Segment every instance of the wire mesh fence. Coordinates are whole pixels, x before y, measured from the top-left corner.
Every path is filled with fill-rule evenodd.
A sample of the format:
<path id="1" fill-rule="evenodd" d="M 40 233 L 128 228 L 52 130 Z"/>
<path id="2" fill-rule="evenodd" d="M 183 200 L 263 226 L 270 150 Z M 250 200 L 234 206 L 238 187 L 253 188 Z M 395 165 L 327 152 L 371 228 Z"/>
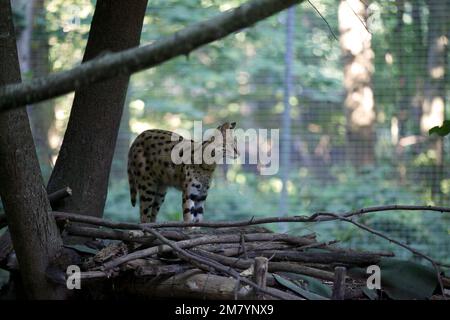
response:
<path id="1" fill-rule="evenodd" d="M 180 57 L 156 68 L 134 75 L 131 80 L 111 172 L 109 192 L 105 212 L 107 217 L 122 220 L 138 220 L 138 208 L 131 208 L 126 173 L 128 148 L 135 137 L 142 131 L 153 128 L 172 130 L 181 128 L 192 129 L 194 120 L 202 121 L 204 128 L 213 128 L 226 121 L 237 121 L 239 129 L 279 129 L 280 139 L 273 144 L 259 140 L 259 147 L 267 151 L 279 149 L 279 170 L 273 175 L 263 176 L 259 164 L 238 164 L 218 167 L 206 206 L 205 218 L 213 220 L 234 220 L 283 214 L 302 215 L 322 211 L 340 213 L 368 206 L 398 204 L 450 205 L 450 176 L 448 170 L 448 139 L 428 135 L 428 129 L 443 122 L 447 97 L 448 17 L 450 11 L 448 1 L 324 1 L 313 1 L 322 18 L 308 3 L 294 9 L 290 23 L 285 12 L 193 53 L 188 57 Z M 72 10 L 64 11 L 59 1 L 47 0 L 45 13 L 48 23 L 34 33 L 35 45 L 39 48 L 47 48 L 48 58 L 40 61 L 54 71 L 67 69 L 81 61 L 94 6 L 92 1 L 72 1 Z M 362 218 L 363 222 L 443 261 L 450 262 L 449 215 L 432 212 L 402 212 L 373 213 Z M 150 43 L 189 24 L 229 8 L 243 1 L 152 1 L 149 5 L 141 40 L 142 44 Z M 352 247 L 379 250 L 394 250 L 399 257 L 411 257 L 408 252 L 341 222 L 328 222 L 323 224 L 292 226 L 290 232 L 298 233 L 314 231 L 325 240 L 336 239 Z M 68 119 L 72 96 L 54 100 L 52 120 L 45 129 L 47 141 L 38 144 L 39 149 L 50 148 L 40 160 L 45 174 L 49 158 L 54 162 Z M 170 191 L 159 219 L 182 219 L 181 194 Z M 37 141 L 40 124 L 38 115 L 30 114 Z M 26 17 L 19 11 L 18 23 L 26 30 Z M 285 54 L 290 46 L 292 54 Z"/>

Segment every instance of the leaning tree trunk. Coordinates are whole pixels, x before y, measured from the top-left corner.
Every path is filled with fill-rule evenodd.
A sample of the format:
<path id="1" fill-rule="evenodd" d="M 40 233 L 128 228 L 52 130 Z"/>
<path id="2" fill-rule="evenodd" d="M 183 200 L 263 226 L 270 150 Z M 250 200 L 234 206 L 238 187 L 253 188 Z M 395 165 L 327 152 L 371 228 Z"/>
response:
<path id="1" fill-rule="evenodd" d="M 420 133 L 420 125 L 422 114 L 424 77 L 426 73 L 426 47 L 424 41 L 424 36 L 422 10 L 421 0 L 412 0 L 412 31 L 416 40 L 413 43 L 413 50 L 416 63 L 414 78 L 414 93 L 411 98 L 411 111 L 413 126 L 413 133 L 419 135 Z"/>
<path id="2" fill-rule="evenodd" d="M 368 1 L 349 0 L 347 1 L 341 1 L 339 7 L 339 17 L 340 41 L 342 53 L 344 61 L 344 84 L 346 91 L 345 103 L 347 139 L 347 159 L 357 166 L 372 164 L 375 160 L 375 134 L 374 130 L 375 116 L 375 109 L 372 85 L 373 62 L 374 54 L 371 48 L 371 35 L 366 29 L 364 24 L 367 22 L 368 12 Z"/>
<path id="3" fill-rule="evenodd" d="M 405 39 L 406 35 L 405 31 L 403 17 L 405 10 L 405 0 L 396 0 L 397 12 L 397 23 L 394 29 L 394 50 L 398 72 L 397 88 L 396 93 L 396 98 L 398 125 L 398 137 L 397 142 L 403 137 L 407 136 L 407 122 L 409 118 L 409 97 L 408 99 L 410 77 L 408 76 L 406 66 L 407 53 L 405 49 Z"/>
<path id="4" fill-rule="evenodd" d="M 448 18 L 450 5 L 448 0 L 427 0 L 429 10 L 428 33 L 428 40 L 427 69 L 426 80 L 424 88 L 424 98 L 421 121 L 421 128 L 424 134 L 427 134 L 429 129 L 435 126 L 441 125 L 444 119 L 445 113 L 446 87 L 447 62 L 448 48 Z M 437 137 L 433 136 L 432 147 L 435 153 L 435 164 L 433 168 L 432 185 L 432 192 L 434 196 L 440 194 L 440 182 L 442 178 L 443 170 L 443 160 L 444 152 L 443 141 L 442 137 Z"/>
<path id="5" fill-rule="evenodd" d="M 0 113 L 0 193 L 7 217 L 14 247 L 20 267 L 23 284 L 29 298 L 36 299 L 48 299 L 63 298 L 63 292 L 47 281 L 45 274 L 47 267 L 59 253 L 62 247 L 62 242 L 55 222 L 49 213 L 50 207 L 40 170 L 25 107 Z M 0 86 L 20 82 L 21 80 L 11 9 L 9 0 L 0 0 L 0 73 Z"/>
<path id="6" fill-rule="evenodd" d="M 62 210 L 101 217 L 103 213 L 107 192 L 109 174 L 121 117 L 130 76 L 120 76 L 115 78 L 88 86 L 76 91 L 70 118 L 61 149 L 48 185 L 48 191 L 52 192 L 66 186 L 70 186 L 73 191 L 73 195 L 65 201 L 59 209 Z M 93 59 L 109 51 L 113 52 L 122 50 L 139 45 L 140 37 L 147 0 L 123 1 L 116 1 L 98 0 L 96 6 L 83 62 Z"/>
<path id="7" fill-rule="evenodd" d="M 296 7 L 290 7 L 286 13 L 286 19 L 285 62 L 284 85 L 284 109 L 282 117 L 282 123 L 281 160 L 281 170 L 282 188 L 280 196 L 280 208 L 279 216 L 287 216 L 289 212 L 288 202 L 288 191 L 287 186 L 289 178 L 290 166 L 291 138 L 291 98 L 293 95 L 293 79 L 294 49 L 294 43 L 295 39 L 294 35 L 295 25 L 295 11 Z M 287 224 L 281 224 L 282 228 L 284 232 L 287 231 Z"/>

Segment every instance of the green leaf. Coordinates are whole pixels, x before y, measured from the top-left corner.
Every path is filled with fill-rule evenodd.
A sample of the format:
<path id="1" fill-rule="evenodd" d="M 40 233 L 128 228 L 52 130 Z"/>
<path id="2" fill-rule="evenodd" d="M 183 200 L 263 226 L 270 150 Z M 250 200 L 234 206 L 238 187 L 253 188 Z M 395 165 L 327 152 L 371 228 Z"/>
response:
<path id="1" fill-rule="evenodd" d="M 431 297 L 438 284 L 436 273 L 434 268 L 414 262 L 390 258 L 382 258 L 379 264 L 381 272 L 381 290 L 385 292 L 391 299 L 398 300 L 427 299 Z M 351 277 L 366 278 L 369 276 L 364 268 L 352 268 L 348 270 Z"/>
<path id="2" fill-rule="evenodd" d="M 319 295 L 327 298 L 331 298 L 332 294 L 332 289 L 321 281 L 309 276 L 288 272 L 278 272 L 278 274 L 288 277 L 295 284 L 299 285 L 300 287 L 302 283 L 306 284 L 308 291 Z"/>
<path id="3" fill-rule="evenodd" d="M 303 297 L 309 300 L 329 300 L 329 299 L 320 295 L 311 292 L 304 289 L 297 285 L 293 282 L 280 276 L 276 274 L 273 274 L 273 275 L 277 282 L 281 284 L 283 286 L 297 293 Z"/>
<path id="4" fill-rule="evenodd" d="M 378 293 L 377 295 L 376 289 L 370 289 L 366 287 L 365 286 L 362 290 L 365 295 L 371 300 L 377 300 L 378 298 Z"/>
<path id="5" fill-rule="evenodd" d="M 445 120 L 442 125 L 441 127 L 437 126 L 434 127 L 429 130 L 429 135 L 436 134 L 440 136 L 445 136 L 449 134 L 450 132 L 450 120 Z"/>

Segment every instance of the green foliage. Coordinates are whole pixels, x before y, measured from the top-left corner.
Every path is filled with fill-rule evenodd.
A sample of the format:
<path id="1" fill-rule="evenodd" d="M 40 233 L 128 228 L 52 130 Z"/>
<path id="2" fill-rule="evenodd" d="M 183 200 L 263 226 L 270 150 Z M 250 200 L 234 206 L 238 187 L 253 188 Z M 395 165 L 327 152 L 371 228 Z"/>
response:
<path id="1" fill-rule="evenodd" d="M 326 298 L 330 299 L 332 295 L 332 291 L 330 286 L 326 285 L 321 281 L 315 278 L 299 274 L 288 272 L 278 272 L 278 274 L 282 276 L 291 280 L 295 284 L 302 287 L 310 292 Z"/>
<path id="2" fill-rule="evenodd" d="M 294 292 L 307 299 L 308 300 L 327 300 L 329 299 L 325 297 L 303 288 L 302 287 L 298 281 L 294 282 L 293 280 L 289 280 L 279 275 L 274 273 L 273 275 L 275 279 L 278 283 Z"/>
<path id="3" fill-rule="evenodd" d="M 379 264 L 381 272 L 381 290 L 385 292 L 391 299 L 400 300 L 429 299 L 437 287 L 438 283 L 436 272 L 433 267 L 424 265 L 410 261 L 406 261 L 390 258 L 383 258 Z M 359 276 L 365 278 L 368 276 L 364 268 L 353 268 L 349 270 L 349 274 L 353 276 Z"/>
<path id="4" fill-rule="evenodd" d="M 377 113 L 377 164 L 373 167 L 357 170 L 338 161 L 324 164 L 325 178 L 319 176 L 314 168 L 309 168 L 303 163 L 293 161 L 288 200 L 291 214 L 308 214 L 319 211 L 343 212 L 367 206 L 397 203 L 412 204 L 434 204 L 430 184 L 424 183 L 424 177 L 434 177 L 437 155 L 415 145 L 403 149 L 404 159 L 397 159 L 397 151 L 391 140 L 391 121 L 399 116 L 402 104 L 402 96 L 421 98 L 418 84 L 423 83 L 425 73 L 427 8 L 423 0 L 407 3 L 402 19 L 404 23 L 401 35 L 397 32 L 397 7 L 395 1 L 373 1 L 370 5 L 372 44 L 374 56 L 373 90 Z M 191 120 L 203 120 L 205 125 L 212 126 L 225 119 L 236 119 L 242 128 L 279 128 L 282 111 L 285 33 L 284 12 L 193 52 L 187 57 L 178 57 L 160 66 L 132 75 L 126 106 L 130 111 L 130 124 L 134 135 L 150 127 L 169 129 L 190 128 Z M 306 1 L 296 9 L 294 84 L 295 95 L 291 112 L 293 141 L 303 140 L 308 155 L 314 155 L 323 138 L 330 139 L 327 147 L 331 153 L 344 152 L 347 139 L 345 116 L 343 109 L 343 68 L 339 43 L 333 38 L 324 21 Z M 206 215 L 209 220 L 233 220 L 276 215 L 279 209 L 280 181 L 279 177 L 264 177 L 233 168 L 233 175 L 225 179 L 218 174 L 206 203 Z M 80 62 L 84 51 L 95 1 L 85 0 L 47 0 L 46 29 L 49 34 L 50 60 L 53 71 L 66 70 Z M 241 4 L 245 0 L 156 0 L 149 3 L 144 23 L 141 43 L 146 44 L 173 33 L 192 23 L 212 17 L 218 13 Z M 448 220 L 441 216 L 397 212 L 372 215 L 362 218 L 364 223 L 405 241 L 419 243 L 425 248 L 442 244 L 448 237 Z M 291 232 L 317 231 L 320 238 L 341 240 L 353 246 L 378 249 L 393 248 L 353 227 L 342 223 L 325 223 L 318 225 L 289 226 Z M 127 181 L 115 179 L 111 180 L 105 211 L 106 217 L 124 221 L 139 221 L 138 208 L 131 208 Z M 160 220 L 181 220 L 181 194 L 172 189 L 161 209 Z M 334 31 L 338 35 L 338 6 L 335 0 L 323 0 L 314 3 Z M 69 95 L 57 99 L 56 112 L 58 116 L 56 127 L 62 136 L 72 100 Z M 418 121 L 409 113 L 405 135 L 419 135 Z M 450 178 L 444 176 L 439 183 L 443 195 L 450 196 Z M 413 5 L 418 5 L 422 20 L 420 26 L 412 22 Z M 446 134 L 450 129 L 447 120 L 443 126 L 431 129 L 430 134 Z M 18 10 L 15 17 L 19 26 L 23 28 L 23 15 Z M 81 24 L 65 27 L 67 23 L 78 19 Z M 435 253 L 448 260 L 444 250 Z M 127 168 L 125 162 L 117 167 Z"/>
<path id="5" fill-rule="evenodd" d="M 440 136 L 445 136 L 449 134 L 450 132 L 450 120 L 445 120 L 442 125 L 443 126 L 436 126 L 430 129 L 429 132 L 430 135 L 435 134 L 439 135 Z"/>

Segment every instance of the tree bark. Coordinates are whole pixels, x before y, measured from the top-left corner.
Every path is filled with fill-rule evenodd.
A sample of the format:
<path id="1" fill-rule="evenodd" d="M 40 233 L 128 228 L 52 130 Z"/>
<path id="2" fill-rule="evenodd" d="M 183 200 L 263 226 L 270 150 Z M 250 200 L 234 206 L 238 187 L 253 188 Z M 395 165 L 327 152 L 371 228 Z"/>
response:
<path id="1" fill-rule="evenodd" d="M 52 192 L 66 185 L 70 185 L 73 191 L 72 197 L 65 200 L 59 208 L 68 211 L 102 217 L 107 193 L 108 182 L 112 159 L 129 81 L 129 75 L 121 75 L 103 82 L 96 83 L 76 91 L 70 118 L 61 149 L 48 185 L 48 191 Z M 113 1 L 99 0 L 97 2 L 85 53 L 83 63 L 93 59 L 109 51 L 115 52 L 138 46 L 147 4 L 147 0 L 129 1 Z"/>
<path id="2" fill-rule="evenodd" d="M 281 145 L 281 172 L 282 188 L 280 196 L 279 214 L 281 217 L 289 215 L 289 203 L 288 186 L 290 167 L 291 138 L 291 99 L 294 95 L 293 84 L 294 50 L 294 44 L 295 38 L 294 34 L 295 26 L 295 7 L 291 7 L 286 12 L 285 52 L 284 61 L 285 65 L 284 76 L 284 110 L 282 116 L 282 122 L 281 126 L 282 130 Z M 287 232 L 287 226 L 285 223 L 280 225 L 282 232 Z"/>
<path id="3" fill-rule="evenodd" d="M 413 133 L 419 135 L 420 133 L 420 125 L 422 114 L 424 84 L 424 80 L 426 67 L 426 47 L 424 42 L 424 38 L 422 11 L 422 6 L 420 0 L 412 0 L 412 23 L 414 35 L 416 40 L 413 44 L 413 50 L 417 64 L 415 69 L 414 84 L 414 92 L 411 103 L 412 107 Z"/>
<path id="4" fill-rule="evenodd" d="M 397 143 L 401 138 L 406 136 L 407 123 L 409 111 L 409 99 L 408 95 L 409 83 L 410 80 L 406 72 L 406 63 L 407 53 L 405 49 L 405 43 L 404 24 L 403 17 L 405 10 L 405 0 L 396 0 L 397 14 L 397 23 L 394 29 L 395 38 L 394 47 L 394 52 L 396 56 L 396 63 L 398 67 L 397 94 L 396 101 L 397 105 L 398 131 Z"/>
<path id="5" fill-rule="evenodd" d="M 365 26 L 368 16 L 368 1 L 349 0 L 347 1 L 341 1 L 339 7 L 339 17 L 340 41 L 342 53 L 344 61 L 344 84 L 346 91 L 345 105 L 347 138 L 347 159 L 356 166 L 369 165 L 374 163 L 375 159 L 375 134 L 374 130 L 375 118 L 375 109 L 372 85 L 373 63 L 374 54 L 371 48 L 371 34 L 367 31 Z"/>
<path id="6" fill-rule="evenodd" d="M 448 41 L 447 37 L 448 25 L 447 19 L 449 12 L 448 0 L 428 0 L 427 3 L 429 10 L 427 43 L 428 47 L 427 60 L 427 70 L 424 96 L 423 111 L 421 122 L 421 129 L 427 135 L 429 129 L 435 126 L 441 125 L 444 119 L 445 101 L 445 87 L 448 47 Z"/>
<path id="7" fill-rule="evenodd" d="M 0 193 L 8 221 L 14 248 L 19 262 L 23 284 L 29 298 L 34 299 L 52 299 L 65 297 L 63 291 L 48 282 L 45 276 L 45 270 L 52 261 L 59 253 L 62 247 L 62 242 L 55 221 L 49 213 L 50 206 L 40 172 L 27 114 L 25 108 L 0 113 Z M 0 0 L 0 64 L 0 86 L 21 81 L 20 71 L 13 25 L 11 7 L 9 0 Z"/>
<path id="8" fill-rule="evenodd" d="M 448 50 L 448 18 L 450 5 L 448 0 L 428 0 L 427 3 L 429 9 L 428 34 L 428 41 L 427 68 L 426 81 L 424 87 L 424 98 L 422 110 L 421 127 L 423 133 L 427 135 L 430 128 L 442 125 L 445 115 L 446 93 L 447 60 Z M 432 184 L 432 194 L 435 196 L 440 194 L 440 184 L 443 174 L 444 141 L 442 137 L 433 136 L 431 149 L 435 152 L 435 162 L 433 167 Z"/>

